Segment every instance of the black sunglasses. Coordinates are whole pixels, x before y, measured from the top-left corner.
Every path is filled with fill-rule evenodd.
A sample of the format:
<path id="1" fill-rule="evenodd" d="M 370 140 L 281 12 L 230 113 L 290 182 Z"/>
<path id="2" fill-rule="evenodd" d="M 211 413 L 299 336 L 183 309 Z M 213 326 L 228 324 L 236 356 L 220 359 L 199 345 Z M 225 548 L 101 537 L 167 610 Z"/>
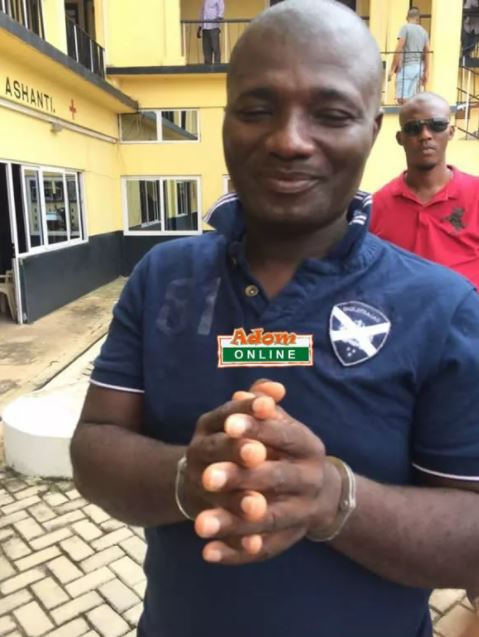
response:
<path id="1" fill-rule="evenodd" d="M 449 126 L 449 120 L 444 118 L 429 118 L 431 119 L 417 120 L 413 120 L 406 122 L 402 128 L 402 132 L 409 136 L 414 136 L 419 135 L 422 131 L 425 125 L 430 132 L 437 133 L 444 132 Z"/>

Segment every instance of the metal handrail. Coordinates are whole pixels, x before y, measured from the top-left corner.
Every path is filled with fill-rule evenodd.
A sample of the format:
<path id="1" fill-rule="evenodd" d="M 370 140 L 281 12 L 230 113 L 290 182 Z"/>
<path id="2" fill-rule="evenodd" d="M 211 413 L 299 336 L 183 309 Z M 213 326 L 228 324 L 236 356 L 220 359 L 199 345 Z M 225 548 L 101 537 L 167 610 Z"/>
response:
<path id="1" fill-rule="evenodd" d="M 10 18 L 14 20 L 43 39 L 45 38 L 42 5 L 42 0 L 0 0 L 0 11 L 7 14 Z"/>
<path id="2" fill-rule="evenodd" d="M 83 29 L 72 19 L 66 16 L 67 44 L 68 55 L 97 75 L 101 77 L 105 77 L 104 58 L 104 48 L 100 45 Z"/>

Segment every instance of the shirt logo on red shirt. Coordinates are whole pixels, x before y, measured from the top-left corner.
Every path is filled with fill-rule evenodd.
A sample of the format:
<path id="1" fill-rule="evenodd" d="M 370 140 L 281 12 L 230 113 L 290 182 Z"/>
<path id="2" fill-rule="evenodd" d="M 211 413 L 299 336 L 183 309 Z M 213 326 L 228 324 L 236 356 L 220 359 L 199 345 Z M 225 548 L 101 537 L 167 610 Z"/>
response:
<path id="1" fill-rule="evenodd" d="M 448 221 L 452 225 L 455 230 L 459 232 L 461 230 L 465 229 L 466 227 L 463 221 L 463 217 L 465 212 L 463 208 L 454 208 L 452 212 L 449 216 L 444 217 L 440 220 L 444 221 Z"/>

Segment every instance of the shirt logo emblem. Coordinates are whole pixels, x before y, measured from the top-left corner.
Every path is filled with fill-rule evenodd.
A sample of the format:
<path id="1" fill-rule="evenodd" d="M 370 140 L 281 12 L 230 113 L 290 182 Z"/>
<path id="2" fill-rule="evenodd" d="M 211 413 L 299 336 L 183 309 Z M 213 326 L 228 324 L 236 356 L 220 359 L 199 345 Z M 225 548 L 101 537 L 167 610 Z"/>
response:
<path id="1" fill-rule="evenodd" d="M 459 232 L 461 230 L 465 229 L 466 227 L 464 223 L 463 218 L 465 211 L 463 208 L 454 208 L 452 212 L 449 216 L 444 217 L 440 220 L 444 221 L 448 221 L 452 225 L 455 230 Z"/>
<path id="2" fill-rule="evenodd" d="M 242 328 L 236 328 L 232 336 L 218 336 L 218 367 L 222 368 L 229 367 L 272 367 L 295 366 L 313 366 L 313 336 L 297 334 L 293 332 L 265 332 L 263 328 L 255 328 L 248 333 Z"/>
<path id="3" fill-rule="evenodd" d="M 335 305 L 331 311 L 329 331 L 331 343 L 336 356 L 343 366 L 347 367 L 359 364 L 375 356 L 385 344 L 391 329 L 391 322 L 383 313 L 371 306 L 359 301 L 352 301 Z"/>

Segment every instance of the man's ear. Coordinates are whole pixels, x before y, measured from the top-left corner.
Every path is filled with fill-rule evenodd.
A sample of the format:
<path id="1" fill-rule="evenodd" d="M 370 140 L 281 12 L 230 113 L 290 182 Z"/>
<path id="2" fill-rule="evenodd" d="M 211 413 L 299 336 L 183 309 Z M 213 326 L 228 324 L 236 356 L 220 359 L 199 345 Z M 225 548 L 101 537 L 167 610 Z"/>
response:
<path id="1" fill-rule="evenodd" d="M 449 128 L 448 136 L 448 140 L 450 140 L 454 137 L 455 131 L 455 126 L 453 125 L 452 124 Z"/>
<path id="2" fill-rule="evenodd" d="M 397 143 L 401 146 L 403 146 L 403 144 L 402 131 L 398 131 L 396 134 L 396 139 Z"/>

